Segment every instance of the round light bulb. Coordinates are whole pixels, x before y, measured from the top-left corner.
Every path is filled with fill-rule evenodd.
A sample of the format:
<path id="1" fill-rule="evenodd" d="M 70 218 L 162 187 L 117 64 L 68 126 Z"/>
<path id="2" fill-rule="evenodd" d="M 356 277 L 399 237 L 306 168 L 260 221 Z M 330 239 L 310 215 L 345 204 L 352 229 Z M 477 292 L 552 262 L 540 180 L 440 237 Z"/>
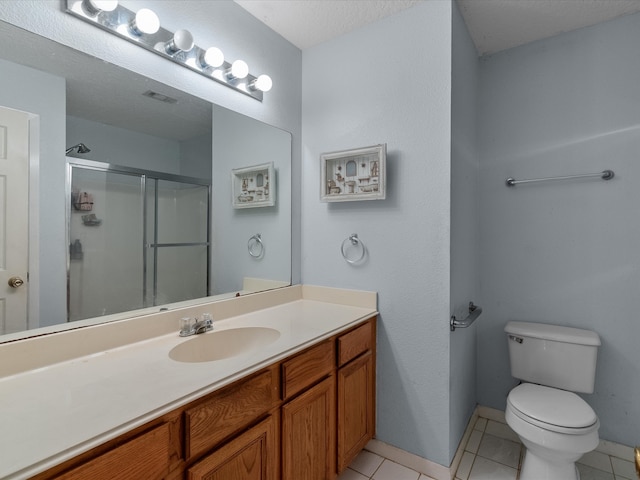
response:
<path id="1" fill-rule="evenodd" d="M 194 41 L 193 36 L 188 30 L 182 29 L 175 32 L 173 37 L 170 41 L 166 43 L 166 49 L 167 53 L 172 54 L 182 51 L 186 52 L 191 50 L 194 46 Z"/>
<path id="2" fill-rule="evenodd" d="M 84 0 L 83 5 L 87 11 L 91 14 L 95 15 L 101 12 L 101 11 L 110 12 L 116 9 L 118 5 L 118 0 Z"/>
<path id="3" fill-rule="evenodd" d="M 148 34 L 154 34 L 159 30 L 160 26 L 160 22 L 158 17 L 153 11 L 149 9 L 143 8 L 136 13 L 133 28 L 137 31 L 141 33 Z"/>
<path id="4" fill-rule="evenodd" d="M 209 47 L 204 53 L 202 60 L 204 66 L 219 67 L 224 63 L 224 56 L 223 52 L 219 49 L 215 47 Z"/>
<path id="5" fill-rule="evenodd" d="M 242 79 L 246 77 L 249 73 L 249 69 L 247 63 L 241 60 L 237 60 L 232 63 L 231 69 L 231 76 L 237 79 Z"/>
<path id="6" fill-rule="evenodd" d="M 263 91 L 261 92 L 266 92 L 270 91 L 273 85 L 272 79 L 267 75 L 265 74 L 261 74 L 263 75 L 258 76 L 254 83 L 254 87 L 258 90 Z"/>

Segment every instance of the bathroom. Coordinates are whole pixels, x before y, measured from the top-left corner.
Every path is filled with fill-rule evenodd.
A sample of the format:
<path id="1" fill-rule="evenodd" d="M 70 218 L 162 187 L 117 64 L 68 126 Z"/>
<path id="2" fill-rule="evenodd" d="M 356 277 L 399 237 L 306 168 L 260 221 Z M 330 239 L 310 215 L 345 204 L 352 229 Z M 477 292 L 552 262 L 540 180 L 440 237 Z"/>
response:
<path id="1" fill-rule="evenodd" d="M 634 251 L 640 233 L 633 218 L 636 194 L 631 182 L 638 139 L 636 115 L 638 55 L 636 45 L 638 15 L 631 16 L 477 60 L 456 5 L 447 1 L 428 1 L 333 40 L 301 52 L 231 2 L 215 2 L 220 17 L 235 19 L 232 25 L 214 18 L 216 35 L 228 44 L 226 48 L 272 76 L 275 86 L 262 103 L 208 85 L 164 61 L 132 48 L 133 59 L 105 49 L 92 39 L 101 34 L 67 17 L 56 2 L 3 2 L 1 19 L 183 89 L 207 100 L 291 132 L 293 185 L 293 282 L 377 291 L 378 295 L 377 439 L 441 465 L 449 466 L 476 404 L 504 411 L 505 397 L 515 382 L 510 376 L 503 326 L 510 319 L 551 322 L 595 330 L 602 338 L 595 393 L 587 398 L 601 420 L 600 438 L 627 445 L 638 444 L 638 373 L 640 358 L 634 345 L 638 330 L 631 306 L 639 271 Z M 386 142 L 388 151 L 387 197 L 384 201 L 326 204 L 319 202 L 319 157 L 320 153 Z M 616 171 L 613 182 L 559 183 L 510 189 L 505 186 L 506 177 L 531 178 L 606 170 Z M 194 10 L 174 9 L 177 2 L 158 2 L 159 15 L 189 26 L 206 39 L 209 34 Z M 355 231 L 367 246 L 368 258 L 363 265 L 352 267 L 339 256 L 342 239 Z M 483 314 L 471 328 L 450 333 L 449 316 L 463 316 L 470 300 L 482 306 Z M 45 9 L 34 26 L 28 9 Z M 411 73 L 398 82 L 404 66 Z"/>

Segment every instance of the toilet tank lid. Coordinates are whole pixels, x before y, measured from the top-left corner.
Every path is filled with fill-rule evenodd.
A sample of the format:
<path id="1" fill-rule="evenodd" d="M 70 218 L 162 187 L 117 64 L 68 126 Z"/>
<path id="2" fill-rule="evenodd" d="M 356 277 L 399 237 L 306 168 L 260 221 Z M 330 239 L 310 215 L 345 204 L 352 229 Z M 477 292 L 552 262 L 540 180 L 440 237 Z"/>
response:
<path id="1" fill-rule="evenodd" d="M 546 324 L 529 322 L 509 321 L 505 326 L 504 331 L 509 334 L 525 337 L 537 338 L 539 339 L 569 343 L 592 346 L 601 346 L 601 340 L 597 333 L 589 330 Z"/>

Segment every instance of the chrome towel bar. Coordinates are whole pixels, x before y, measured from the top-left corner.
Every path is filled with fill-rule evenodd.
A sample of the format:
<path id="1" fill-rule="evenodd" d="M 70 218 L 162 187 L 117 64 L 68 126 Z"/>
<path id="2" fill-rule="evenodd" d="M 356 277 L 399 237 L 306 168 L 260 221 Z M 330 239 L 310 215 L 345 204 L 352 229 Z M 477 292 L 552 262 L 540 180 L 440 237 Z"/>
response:
<path id="1" fill-rule="evenodd" d="M 473 304 L 473 302 L 469 302 L 469 315 L 465 319 L 461 321 L 457 320 L 455 316 L 451 316 L 450 321 L 450 330 L 453 332 L 457 328 L 467 328 L 479 317 L 482 312 L 482 308 Z"/>
<path id="2" fill-rule="evenodd" d="M 543 181 L 564 180 L 580 178 L 595 177 L 599 177 L 604 180 L 608 180 L 612 179 L 615 175 L 612 170 L 605 170 L 602 172 L 596 173 L 575 175 L 552 177 L 533 179 L 517 180 L 511 177 L 507 178 L 506 183 L 507 187 L 512 187 L 518 184 L 525 183 L 539 182 Z"/>

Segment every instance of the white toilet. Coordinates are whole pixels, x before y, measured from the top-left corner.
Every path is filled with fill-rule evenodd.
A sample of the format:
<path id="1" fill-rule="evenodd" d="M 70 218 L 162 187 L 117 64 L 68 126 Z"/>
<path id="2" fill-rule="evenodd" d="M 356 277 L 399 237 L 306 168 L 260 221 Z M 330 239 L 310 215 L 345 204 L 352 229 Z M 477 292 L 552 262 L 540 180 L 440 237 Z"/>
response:
<path id="1" fill-rule="evenodd" d="M 593 409 L 580 397 L 572 392 L 593 393 L 595 378 L 597 350 L 601 343 L 598 335 L 591 331 L 553 325 L 511 321 L 504 327 L 508 337 L 511 375 L 523 381 L 509 393 L 505 414 L 508 425 L 518 434 L 526 449 L 519 480 L 576 480 L 580 478 L 575 463 L 582 455 L 595 449 L 599 441 L 598 433 L 599 421 Z"/>

